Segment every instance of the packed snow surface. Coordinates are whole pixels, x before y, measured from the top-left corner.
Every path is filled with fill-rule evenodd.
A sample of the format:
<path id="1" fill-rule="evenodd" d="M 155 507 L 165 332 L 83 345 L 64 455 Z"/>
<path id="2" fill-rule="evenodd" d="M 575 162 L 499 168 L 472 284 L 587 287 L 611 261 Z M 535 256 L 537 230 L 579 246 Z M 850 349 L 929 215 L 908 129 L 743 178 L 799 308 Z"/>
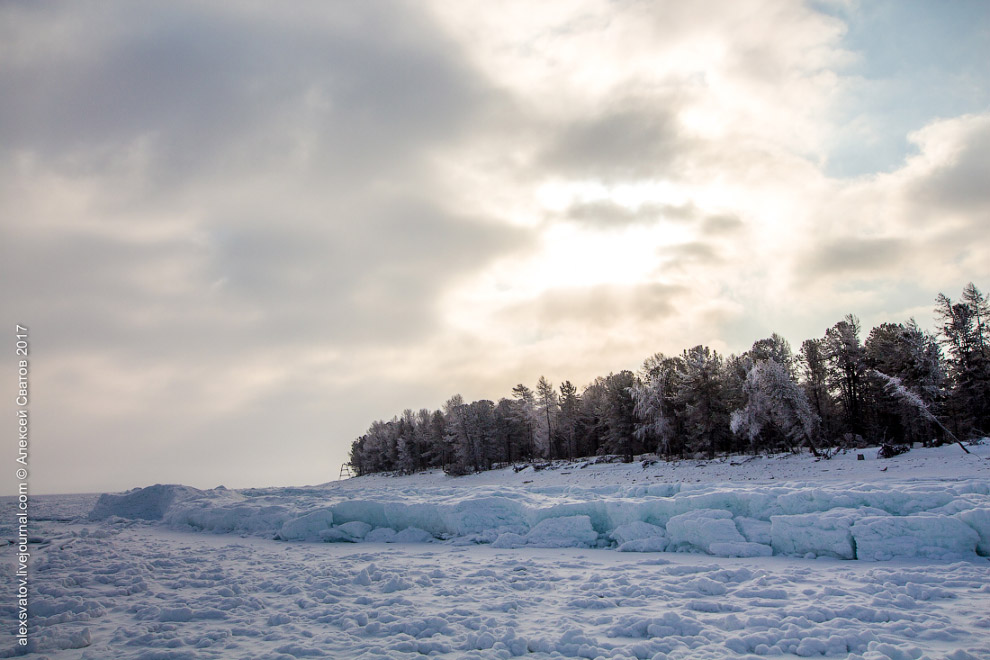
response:
<path id="1" fill-rule="evenodd" d="M 115 495 L 32 497 L 30 657 L 141 660 L 344 658 L 650 658 L 658 660 L 776 657 L 822 657 L 861 660 L 973 660 L 990 658 L 989 448 L 983 445 L 966 458 L 957 447 L 915 451 L 893 459 L 856 461 L 855 453 L 819 463 L 800 456 L 665 465 L 559 465 L 542 470 L 502 471 L 454 479 L 438 473 L 398 477 L 364 477 L 316 487 L 240 490 L 156 486 Z M 0 599 L 0 657 L 15 655 L 16 602 Z M 0 593 L 15 593 L 15 545 L 1 547 Z M 11 538 L 13 499 L 3 499 L 2 537 Z"/>

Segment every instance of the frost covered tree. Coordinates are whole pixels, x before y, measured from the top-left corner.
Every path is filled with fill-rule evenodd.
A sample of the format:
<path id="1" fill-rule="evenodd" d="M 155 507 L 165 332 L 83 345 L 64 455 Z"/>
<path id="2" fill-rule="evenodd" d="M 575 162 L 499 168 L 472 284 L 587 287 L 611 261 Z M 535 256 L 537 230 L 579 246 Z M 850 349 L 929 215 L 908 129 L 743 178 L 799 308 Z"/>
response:
<path id="1" fill-rule="evenodd" d="M 529 426 L 520 419 L 517 402 L 503 397 L 496 405 L 494 412 L 496 423 L 497 462 L 505 463 L 514 462 L 522 459 L 529 450 Z"/>
<path id="2" fill-rule="evenodd" d="M 921 396 L 909 389 L 899 378 L 888 375 L 878 371 L 873 371 L 885 384 L 885 388 L 891 395 L 900 400 L 906 405 L 913 408 L 952 438 L 962 449 L 967 454 L 971 453 L 953 433 L 943 425 L 939 419 L 932 413 L 928 405 Z"/>
<path id="3" fill-rule="evenodd" d="M 356 475 L 359 476 L 372 473 L 373 471 L 368 463 L 370 458 L 366 449 L 367 435 L 362 435 L 352 442 L 348 459 L 351 467 Z"/>
<path id="4" fill-rule="evenodd" d="M 770 358 L 757 362 L 749 369 L 744 386 L 746 405 L 731 414 L 731 432 L 748 437 L 751 450 L 755 453 L 763 446 L 774 446 L 779 438 L 792 451 L 805 443 L 817 455 L 814 439 L 817 434 L 818 420 L 804 392 L 793 379 L 787 368 Z"/>
<path id="5" fill-rule="evenodd" d="M 832 438 L 833 421 L 836 416 L 836 403 L 829 390 L 829 367 L 827 362 L 825 339 L 807 339 L 802 344 L 796 361 L 802 387 L 820 422 L 822 434 L 827 441 Z"/>
<path id="6" fill-rule="evenodd" d="M 516 401 L 516 411 L 517 417 L 520 423 L 524 424 L 527 430 L 528 440 L 527 456 L 530 458 L 536 457 L 536 446 L 535 437 L 538 420 L 538 413 L 536 409 L 536 397 L 532 390 L 523 384 L 518 384 L 512 390 L 512 394 Z"/>
<path id="7" fill-rule="evenodd" d="M 441 410 L 434 410 L 430 417 L 429 434 L 432 459 L 430 465 L 434 467 L 444 468 L 451 461 L 446 442 L 447 433 L 445 416 Z"/>
<path id="8" fill-rule="evenodd" d="M 607 431 L 608 401 L 607 380 L 602 377 L 598 377 L 583 390 L 580 399 L 580 413 L 576 436 L 580 454 L 591 455 L 597 454 L 604 450 L 605 438 Z"/>
<path id="9" fill-rule="evenodd" d="M 435 441 L 433 432 L 432 421 L 433 413 L 424 407 L 415 414 L 414 423 L 414 436 L 419 453 L 418 460 L 418 469 L 434 468 L 439 465 L 440 454 L 438 453 L 439 443 Z"/>
<path id="10" fill-rule="evenodd" d="M 974 321 L 974 337 L 977 348 L 984 357 L 990 347 L 990 310 L 990 300 L 971 282 L 965 286 L 961 296 L 962 300 L 969 308 Z"/>
<path id="11" fill-rule="evenodd" d="M 447 400 L 443 406 L 444 428 L 443 447 L 447 459 L 443 467 L 445 471 L 456 472 L 466 468 L 460 459 L 467 453 L 463 446 L 466 437 L 465 430 L 465 404 L 463 398 L 460 394 L 456 394 Z"/>
<path id="12" fill-rule="evenodd" d="M 824 355 L 828 369 L 828 387 L 838 393 L 838 398 L 841 403 L 846 427 L 850 433 L 861 436 L 866 433 L 865 414 L 866 401 L 865 394 L 867 365 L 864 348 L 859 337 L 860 329 L 859 321 L 854 315 L 850 314 L 827 330 L 823 341 Z"/>
<path id="13" fill-rule="evenodd" d="M 734 410 L 741 408 L 745 403 L 744 384 L 749 370 L 755 362 L 748 351 L 742 355 L 731 354 L 724 359 L 722 372 L 723 388 L 723 397 L 727 409 Z"/>
<path id="14" fill-rule="evenodd" d="M 726 358 L 700 344 L 671 358 L 658 353 L 646 359 L 638 375 L 625 370 L 594 379 L 581 393 L 567 380 L 557 389 L 542 375 L 534 391 L 522 384 L 512 388 L 512 397 L 467 403 L 457 394 L 439 410 L 406 411 L 388 421 L 376 421 L 351 445 L 350 460 L 358 474 L 386 471 L 410 472 L 435 467 L 462 473 L 525 459 L 615 453 L 630 460 L 639 452 L 655 450 L 669 457 L 703 451 L 712 459 L 718 451 L 757 451 L 765 448 L 815 446 L 850 433 L 872 442 L 942 441 L 941 432 L 956 438 L 986 433 L 990 426 L 990 300 L 970 283 L 957 303 L 940 293 L 937 301 L 938 337 L 922 330 L 915 321 L 879 324 L 862 343 L 858 318 L 850 314 L 827 330 L 823 338 L 805 340 L 795 357 L 786 339 L 775 333 L 754 343 L 748 352 Z"/>
<path id="15" fill-rule="evenodd" d="M 576 443 L 580 414 L 580 398 L 577 393 L 577 389 L 569 380 L 565 380 L 560 386 L 560 407 L 558 427 L 566 458 L 573 458 L 577 456 L 577 447 Z"/>
<path id="16" fill-rule="evenodd" d="M 464 433 L 466 437 L 462 447 L 462 460 L 471 470 L 478 471 L 491 469 L 492 465 L 495 461 L 496 439 L 497 435 L 496 420 L 494 413 L 494 403 L 489 400 L 479 400 L 468 405 L 466 409 Z"/>
<path id="17" fill-rule="evenodd" d="M 771 337 L 758 340 L 753 344 L 749 352 L 749 356 L 753 362 L 772 360 L 785 369 L 794 378 L 794 358 L 789 342 L 777 333 L 772 333 Z"/>
<path id="18" fill-rule="evenodd" d="M 411 409 L 406 409 L 397 423 L 396 436 L 397 455 L 396 470 L 406 474 L 411 474 L 419 470 L 421 456 L 415 433 L 415 416 Z"/>
<path id="19" fill-rule="evenodd" d="M 716 351 L 712 351 L 708 346 L 698 346 L 684 351 L 678 366 L 682 370 L 677 381 L 678 388 L 676 396 L 678 401 L 683 407 L 684 426 L 693 450 L 706 450 L 710 460 L 714 458 L 720 442 L 728 439 L 729 427 L 728 413 L 723 396 L 722 360 Z"/>
<path id="20" fill-rule="evenodd" d="M 559 413 L 559 405 L 555 388 L 542 374 L 538 381 L 536 389 L 536 399 L 540 417 L 541 435 L 541 453 L 552 459 L 558 457 L 559 453 L 556 443 L 557 418 Z"/>
<path id="21" fill-rule="evenodd" d="M 942 293 L 938 295 L 936 311 L 941 323 L 940 334 L 950 356 L 950 373 L 952 384 L 950 406 L 958 434 L 978 435 L 990 432 L 990 326 L 990 303 L 978 288 L 970 282 L 964 289 L 960 302 L 954 303 Z"/>
<path id="22" fill-rule="evenodd" d="M 385 471 L 391 471 L 397 469 L 398 459 L 398 420 L 394 419 L 388 422 L 380 421 L 373 422 L 366 433 L 353 443 L 351 449 L 350 462 L 359 475 Z"/>
<path id="23" fill-rule="evenodd" d="M 449 400 L 445 407 L 449 442 L 451 443 L 453 460 L 447 470 L 452 474 L 459 474 L 490 469 L 494 460 L 497 433 L 493 402 L 486 399 L 465 404 L 459 394 Z"/>
<path id="24" fill-rule="evenodd" d="M 634 402 L 630 391 L 636 383 L 635 375 L 630 371 L 624 370 L 616 374 L 610 374 L 606 379 L 606 400 L 604 445 L 609 453 L 620 454 L 630 463 L 642 445 L 636 441 L 635 426 Z"/>
<path id="25" fill-rule="evenodd" d="M 655 447 L 657 452 L 669 457 L 672 453 L 671 448 L 674 430 L 670 410 L 670 400 L 673 395 L 669 392 L 672 379 L 669 369 L 659 365 L 655 368 L 647 368 L 639 381 L 629 389 L 634 405 L 634 411 L 637 421 L 634 427 L 634 435 L 643 445 Z"/>
<path id="26" fill-rule="evenodd" d="M 928 442 L 936 431 L 928 412 L 935 409 L 944 393 L 945 375 L 941 350 L 935 337 L 923 331 L 912 318 L 907 324 L 884 323 L 872 329 L 865 343 L 866 358 L 874 378 L 881 376 L 879 391 L 875 393 L 877 418 L 884 431 L 884 436 L 900 442 Z M 924 412 L 892 388 L 886 377 L 891 377 L 919 397 L 924 404 Z"/>

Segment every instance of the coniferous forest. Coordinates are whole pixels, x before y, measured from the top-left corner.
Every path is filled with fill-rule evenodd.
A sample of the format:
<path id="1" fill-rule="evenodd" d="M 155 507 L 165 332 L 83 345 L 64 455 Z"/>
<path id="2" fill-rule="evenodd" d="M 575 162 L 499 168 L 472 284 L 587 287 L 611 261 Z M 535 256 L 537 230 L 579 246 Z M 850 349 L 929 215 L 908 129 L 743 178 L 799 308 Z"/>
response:
<path id="1" fill-rule="evenodd" d="M 408 410 L 388 421 L 376 421 L 351 446 L 350 464 L 359 475 L 381 472 L 411 472 L 439 467 L 451 474 L 465 474 L 523 461 L 565 459 L 596 455 L 615 455 L 631 461 L 636 454 L 654 452 L 667 459 L 691 457 L 715 458 L 718 454 L 799 451 L 804 449 L 826 457 L 834 448 L 870 445 L 940 444 L 985 436 L 990 430 L 990 300 L 970 282 L 956 301 L 940 293 L 936 300 L 937 331 L 933 334 L 919 327 L 913 319 L 905 323 L 882 323 L 866 333 L 851 313 L 826 330 L 823 337 L 804 340 L 796 350 L 778 333 L 755 342 L 744 354 L 724 356 L 701 344 L 672 356 L 657 353 L 645 359 L 638 373 L 625 370 L 599 377 L 581 390 L 568 380 L 556 385 L 541 376 L 533 389 L 521 383 L 502 399 L 467 402 L 459 395 L 452 396 L 440 410 Z"/>

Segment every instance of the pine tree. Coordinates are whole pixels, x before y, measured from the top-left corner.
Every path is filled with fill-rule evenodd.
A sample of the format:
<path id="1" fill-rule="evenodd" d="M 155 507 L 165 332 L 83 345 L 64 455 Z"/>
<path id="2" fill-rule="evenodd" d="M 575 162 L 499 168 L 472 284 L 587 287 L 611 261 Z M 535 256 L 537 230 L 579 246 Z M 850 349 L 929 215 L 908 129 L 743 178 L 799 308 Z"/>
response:
<path id="1" fill-rule="evenodd" d="M 634 374 L 626 369 L 616 374 L 610 374 L 606 379 L 605 446 L 610 453 L 621 454 L 627 462 L 631 462 L 637 450 L 641 448 L 640 444 L 636 442 L 634 405 L 631 390 L 636 383 Z"/>
<path id="2" fill-rule="evenodd" d="M 367 435 L 362 435 L 352 443 L 349 457 L 349 461 L 357 476 L 361 476 L 372 472 L 369 459 L 370 459 L 366 447 L 367 439 Z"/>
<path id="3" fill-rule="evenodd" d="M 542 374 L 537 382 L 536 394 L 539 407 L 541 412 L 542 440 L 542 451 L 551 459 L 557 458 L 559 454 L 555 434 L 559 409 L 555 388 Z"/>
<path id="4" fill-rule="evenodd" d="M 796 362 L 800 378 L 800 383 L 814 411 L 819 418 L 822 438 L 826 441 L 832 441 L 836 414 L 836 404 L 829 390 L 829 373 L 824 339 L 807 339 L 802 344 Z"/>
<path id="5" fill-rule="evenodd" d="M 567 458 L 572 459 L 576 457 L 577 453 L 576 439 L 578 429 L 580 409 L 580 398 L 577 393 L 577 388 L 569 381 L 565 380 L 560 386 L 560 400 L 559 429 Z"/>
<path id="6" fill-rule="evenodd" d="M 936 311 L 942 323 L 940 333 L 951 357 L 950 370 L 952 381 L 952 393 L 950 399 L 950 407 L 958 435 L 978 435 L 990 431 L 990 354 L 987 322 L 990 317 L 990 302 L 971 282 L 964 290 L 961 303 L 954 303 L 942 293 L 938 295 Z"/>
<path id="7" fill-rule="evenodd" d="M 941 431 L 953 437 L 984 433 L 990 426 L 990 301 L 970 282 L 957 303 L 940 293 L 936 303 L 940 322 L 939 334 L 949 356 L 944 359 L 938 339 L 919 328 L 917 322 L 879 324 L 862 344 L 859 321 L 851 314 L 827 330 L 823 338 L 805 340 L 796 359 L 786 339 L 775 333 L 754 343 L 748 352 L 723 359 L 717 352 L 700 345 L 671 358 L 658 353 L 646 359 L 638 376 L 626 370 L 596 379 L 580 393 L 568 380 L 557 389 L 542 375 L 534 391 L 521 384 L 512 389 L 513 398 L 467 404 L 459 394 L 450 398 L 440 411 L 406 411 L 389 421 L 376 421 L 350 445 L 350 461 L 359 475 L 385 471 L 411 472 L 437 466 L 454 473 L 490 469 L 497 464 L 540 456 L 553 458 L 611 452 L 631 460 L 639 452 L 655 449 L 669 457 L 689 451 L 704 451 L 713 459 L 717 452 L 809 445 L 814 453 L 818 442 L 846 432 L 870 439 L 927 440 Z"/>
<path id="8" fill-rule="evenodd" d="M 965 286 L 961 296 L 962 300 L 969 308 L 974 321 L 974 333 L 976 348 L 985 358 L 990 342 L 990 304 L 990 300 L 971 282 Z"/>
<path id="9" fill-rule="evenodd" d="M 794 359 L 789 342 L 777 333 L 772 333 L 771 337 L 755 341 L 752 346 L 749 355 L 753 362 L 772 360 L 785 369 L 792 378 L 796 375 L 794 369 Z"/>
<path id="10" fill-rule="evenodd" d="M 412 474 L 418 470 L 420 457 L 415 437 L 415 421 L 411 409 L 406 409 L 397 424 L 396 433 L 397 454 L 396 469 L 405 474 Z"/>
<path id="11" fill-rule="evenodd" d="M 667 413 L 669 394 L 667 390 L 670 379 L 666 369 L 660 367 L 648 370 L 637 384 L 633 385 L 630 391 L 634 404 L 634 413 L 638 421 L 634 427 L 634 435 L 642 443 L 656 448 L 657 452 L 669 457 L 671 453 L 671 444 L 673 425 Z"/>
<path id="12" fill-rule="evenodd" d="M 458 465 L 461 472 L 487 470 L 492 468 L 494 450 L 496 443 L 496 429 L 494 413 L 494 403 L 488 400 L 479 400 L 463 407 L 463 413 L 460 419 L 460 425 L 461 441 L 458 445 Z"/>
<path id="13" fill-rule="evenodd" d="M 447 433 L 445 416 L 442 411 L 436 410 L 430 415 L 429 435 L 432 459 L 431 466 L 438 467 L 442 469 L 446 467 L 450 461 L 450 457 L 447 449 L 446 442 Z"/>
<path id="14" fill-rule="evenodd" d="M 452 474 L 465 474 L 468 468 L 463 461 L 468 452 L 465 446 L 467 441 L 465 411 L 466 405 L 461 394 L 455 394 L 444 405 L 444 452 L 446 459 L 443 466 L 445 471 Z"/>
<path id="15" fill-rule="evenodd" d="M 536 456 L 536 448 L 535 437 L 537 422 L 536 400 L 533 391 L 523 384 L 519 384 L 512 389 L 513 396 L 516 400 L 516 412 L 518 420 L 526 427 L 528 439 L 527 456 L 531 459 Z"/>
<path id="16" fill-rule="evenodd" d="M 944 374 L 940 349 L 934 337 L 922 331 L 913 319 L 907 324 L 884 323 L 872 329 L 865 343 L 865 355 L 873 377 L 881 376 L 879 391 L 875 392 L 877 418 L 886 435 L 903 442 L 928 441 L 935 429 L 928 414 L 934 407 L 943 390 Z M 924 411 L 897 394 L 897 390 L 890 387 L 888 377 L 895 379 L 906 388 L 920 397 L 924 404 Z"/>
<path id="17" fill-rule="evenodd" d="M 860 328 L 859 321 L 854 315 L 850 314 L 827 330 L 824 339 L 824 355 L 828 369 L 828 385 L 831 390 L 837 392 L 843 408 L 846 427 L 852 434 L 862 436 L 866 433 L 865 412 L 866 403 L 865 394 L 865 375 L 868 368 L 865 358 L 865 351 L 859 338 Z"/>
<path id="18" fill-rule="evenodd" d="M 529 428 L 527 424 L 521 422 L 517 409 L 517 402 L 502 397 L 496 406 L 494 411 L 496 423 L 496 444 L 498 448 L 496 461 L 504 463 L 519 461 L 526 454 L 529 444 Z"/>
<path id="19" fill-rule="evenodd" d="M 705 346 L 698 346 L 684 351 L 680 365 L 682 372 L 678 381 L 677 399 L 684 407 L 685 426 L 692 446 L 695 450 L 707 449 L 709 459 L 714 459 L 720 442 L 727 439 L 729 428 L 728 413 L 723 396 L 722 361 L 718 353 Z"/>
<path id="20" fill-rule="evenodd" d="M 433 454 L 432 454 L 433 448 L 430 441 L 429 429 L 430 421 L 430 411 L 424 408 L 415 413 L 412 417 L 413 435 L 418 454 L 417 459 L 417 470 L 427 469 L 432 467 Z"/>
<path id="21" fill-rule="evenodd" d="M 597 455 L 608 450 L 604 448 L 607 430 L 608 396 L 606 378 L 597 376 L 582 392 L 580 399 L 580 408 L 577 437 L 578 441 L 579 453 L 585 455 Z"/>

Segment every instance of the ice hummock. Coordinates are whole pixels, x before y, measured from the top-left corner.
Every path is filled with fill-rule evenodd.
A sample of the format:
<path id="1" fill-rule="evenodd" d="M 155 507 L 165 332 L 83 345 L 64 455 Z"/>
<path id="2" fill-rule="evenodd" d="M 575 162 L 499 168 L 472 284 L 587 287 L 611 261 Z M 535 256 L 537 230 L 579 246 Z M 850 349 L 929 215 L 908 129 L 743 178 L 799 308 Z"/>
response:
<path id="1" fill-rule="evenodd" d="M 119 495 L 102 495 L 90 517 L 95 520 L 112 516 L 158 522 L 171 528 L 258 535 L 289 541 L 491 544 L 499 548 L 535 547 L 614 548 L 624 552 L 687 552 L 726 557 L 824 557 L 875 561 L 900 558 L 961 559 L 990 554 L 990 479 L 888 479 L 875 482 L 781 480 L 754 482 L 603 484 L 576 470 L 571 480 L 540 483 L 481 484 L 468 488 L 449 479 L 398 480 L 402 487 L 388 488 L 381 479 L 351 480 L 347 488 L 267 489 L 262 491 L 200 490 L 183 486 L 157 485 Z"/>

